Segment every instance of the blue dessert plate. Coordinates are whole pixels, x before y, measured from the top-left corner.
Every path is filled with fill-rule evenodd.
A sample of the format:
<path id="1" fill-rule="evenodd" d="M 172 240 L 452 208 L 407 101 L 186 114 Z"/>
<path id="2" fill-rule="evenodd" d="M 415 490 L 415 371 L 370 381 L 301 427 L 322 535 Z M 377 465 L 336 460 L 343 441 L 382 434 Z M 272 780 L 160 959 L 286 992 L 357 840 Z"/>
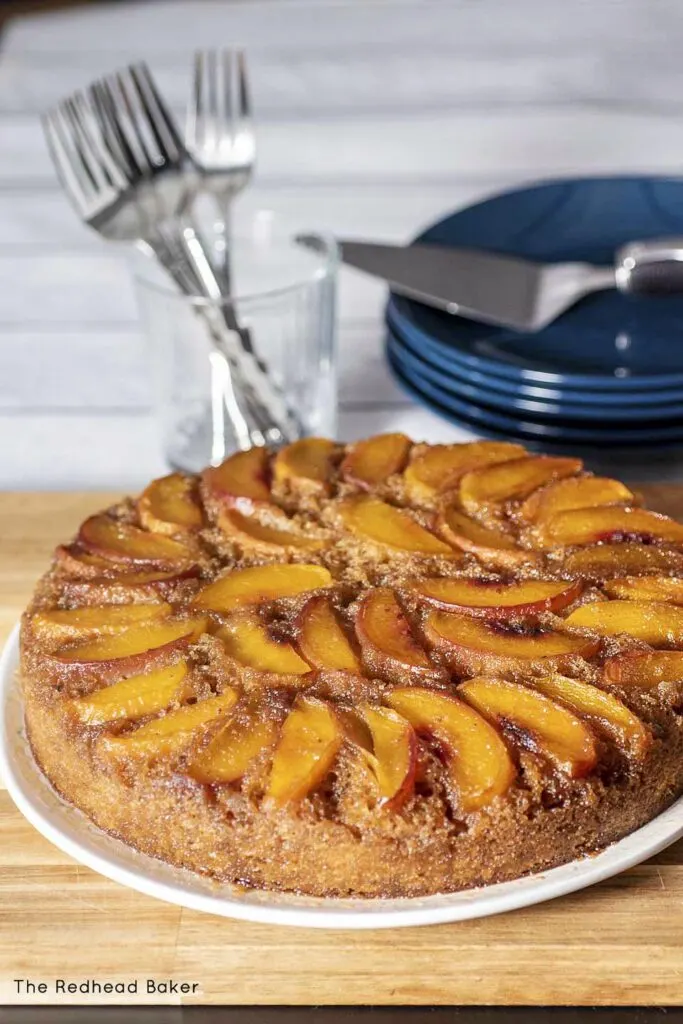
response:
<path id="1" fill-rule="evenodd" d="M 524 418 L 526 416 L 548 422 L 560 420 L 568 424 L 574 421 L 595 423 L 597 416 L 600 424 L 607 423 L 613 428 L 617 425 L 624 427 L 638 427 L 643 423 L 661 426 L 676 419 L 683 420 L 683 392 L 679 392 L 679 401 L 660 400 L 655 404 L 640 404 L 634 400 L 631 392 L 621 396 L 621 403 L 607 403 L 598 411 L 594 405 L 566 399 L 566 392 L 558 391 L 545 393 L 551 397 L 544 397 L 541 389 L 512 388 L 502 391 L 493 387 L 491 377 L 462 368 L 445 370 L 427 356 L 421 357 L 394 330 L 391 334 L 390 348 L 401 361 L 409 375 L 416 374 L 457 398 L 485 404 L 495 410 Z M 658 394 L 671 395 L 669 391 Z"/>
<path id="2" fill-rule="evenodd" d="M 497 436 L 512 436 L 539 442 L 595 447 L 613 446 L 617 448 L 636 446 L 650 446 L 683 442 L 683 419 L 668 421 L 667 426 L 656 424 L 637 428 L 616 426 L 605 430 L 594 424 L 590 426 L 579 426 L 559 420 L 548 422 L 528 416 L 507 415 L 491 407 L 481 398 L 479 402 L 469 401 L 457 397 L 407 364 L 394 339 L 388 335 L 386 352 L 389 365 L 397 381 L 409 395 L 452 422 L 466 425 L 479 432 Z"/>
<path id="3" fill-rule="evenodd" d="M 488 388 L 502 395 L 512 396 L 551 402 L 564 402 L 574 405 L 585 405 L 595 415 L 597 406 L 601 410 L 607 406 L 614 406 L 623 409 L 634 407 L 639 415 L 640 407 L 659 406 L 669 403 L 683 403 L 683 387 L 647 387 L 643 390 L 627 386 L 619 389 L 601 389 L 535 381 L 520 377 L 514 379 L 500 376 L 489 368 L 479 369 L 444 354 L 438 344 L 427 338 L 418 338 L 395 323 L 387 307 L 387 325 L 395 337 L 399 337 L 403 346 L 418 358 L 426 362 L 445 375 L 454 375 L 467 380 L 470 384 Z"/>
<path id="4" fill-rule="evenodd" d="M 683 388 L 683 296 L 627 296 L 612 290 L 588 296 L 542 332 L 527 334 L 468 321 L 392 293 L 387 310 L 388 321 L 412 346 L 432 345 L 439 357 L 452 363 L 513 381 L 571 388 L 626 391 L 659 388 Z M 425 243 L 479 248 L 547 262 L 584 261 L 605 265 L 612 263 L 616 249 L 628 241 L 683 234 L 683 179 L 641 176 L 559 180 L 509 192 L 458 212 L 431 226 L 415 240 Z"/>

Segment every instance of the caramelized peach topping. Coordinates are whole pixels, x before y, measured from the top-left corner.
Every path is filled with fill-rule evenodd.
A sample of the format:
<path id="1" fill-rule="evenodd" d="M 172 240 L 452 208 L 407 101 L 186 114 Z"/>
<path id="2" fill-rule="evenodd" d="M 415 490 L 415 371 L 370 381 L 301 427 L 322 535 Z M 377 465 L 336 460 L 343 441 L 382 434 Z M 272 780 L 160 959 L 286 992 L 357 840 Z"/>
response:
<path id="1" fill-rule="evenodd" d="M 506 502 L 524 499 L 533 491 L 547 483 L 576 474 L 582 469 L 581 460 L 566 458 L 557 458 L 546 456 L 528 456 L 469 472 L 460 481 L 459 495 L 461 503 L 466 512 L 476 515 L 487 511 L 490 507 L 500 505 Z"/>
<path id="2" fill-rule="evenodd" d="M 233 455 L 220 465 L 206 469 L 201 475 L 202 482 L 209 493 L 228 507 L 236 508 L 244 514 L 250 514 L 256 506 L 271 503 L 270 483 L 269 456 L 266 449 L 256 447 Z"/>
<path id="3" fill-rule="evenodd" d="M 606 506 L 589 509 L 574 509 L 557 513 L 538 525 L 534 532 L 534 540 L 541 548 L 553 548 L 584 545 L 600 542 L 618 543 L 628 541 L 651 543 L 656 541 L 683 543 L 683 526 L 668 517 L 644 509 L 615 506 Z"/>
<path id="4" fill-rule="evenodd" d="M 274 754 L 266 794 L 278 807 L 302 799 L 321 783 L 330 770 L 342 743 L 343 733 L 339 720 L 329 705 L 315 698 L 303 696 L 299 698 L 284 722 Z"/>
<path id="5" fill-rule="evenodd" d="M 519 514 L 525 520 L 532 523 L 545 522 L 555 514 L 566 511 L 598 506 L 626 505 L 634 503 L 635 495 L 622 483 L 613 479 L 586 475 L 562 479 L 533 492 L 520 507 Z"/>
<path id="6" fill-rule="evenodd" d="M 194 494 L 194 484 L 191 478 L 180 473 L 176 473 L 153 481 L 146 489 L 138 500 L 137 505 L 140 522 L 148 529 L 156 533 L 171 535 L 181 534 L 185 531 L 199 528 L 202 524 L 202 513 Z"/>
<path id="7" fill-rule="evenodd" d="M 447 544 L 421 525 L 408 513 L 376 498 L 365 496 L 358 496 L 343 500 L 339 506 L 340 515 L 345 528 L 358 537 L 395 550 L 422 555 L 438 555 L 449 558 L 458 558 L 457 553 Z"/>
<path id="8" fill-rule="evenodd" d="M 312 668 L 344 671 L 357 673 L 361 671 L 360 661 L 328 598 L 324 595 L 318 595 L 311 598 L 302 609 L 296 622 L 297 643 L 300 652 Z"/>
<path id="9" fill-rule="evenodd" d="M 450 777 L 461 808 L 466 814 L 483 807 L 508 790 L 515 777 L 515 769 L 506 747 L 498 732 L 479 714 L 460 700 L 447 694 L 419 687 L 394 689 L 388 697 L 389 704 L 420 733 L 435 740 L 446 760 Z"/>
<path id="10" fill-rule="evenodd" d="M 230 571 L 198 592 L 193 602 L 196 606 L 218 612 L 230 612 L 242 607 L 294 596 L 329 586 L 332 582 L 331 574 L 323 566 L 296 563 L 256 566 Z"/>
<path id="11" fill-rule="evenodd" d="M 474 678 L 458 687 L 458 694 L 474 708 L 496 725 L 510 721 L 516 728 L 516 737 L 522 729 L 531 746 L 544 754 L 563 772 L 573 777 L 585 776 L 597 764 L 597 753 L 594 739 L 589 729 L 576 715 L 547 696 L 525 686 L 500 679 Z"/>
<path id="12" fill-rule="evenodd" d="M 519 458 L 525 455 L 525 449 L 519 445 L 503 442 L 482 442 L 454 445 L 435 445 L 418 451 L 404 472 L 404 479 L 409 495 L 415 500 L 429 501 L 439 494 L 454 488 L 465 473 L 469 471 Z"/>
<path id="13" fill-rule="evenodd" d="M 414 637 L 410 624 L 393 591 L 387 588 L 379 588 L 370 592 L 363 598 L 356 619 L 356 630 L 366 655 L 376 666 L 379 671 L 393 669 L 418 675 L 433 674 L 434 670 L 425 652 Z"/>
<path id="14" fill-rule="evenodd" d="M 371 489 L 383 483 L 391 476 L 401 471 L 407 459 L 411 444 L 410 439 L 399 433 L 388 433 L 357 442 L 343 460 L 340 469 L 342 476 L 348 481 L 364 489 Z"/>
<path id="15" fill-rule="evenodd" d="M 129 564 L 146 565 L 161 565 L 188 561 L 192 559 L 192 551 L 186 544 L 166 536 L 148 532 L 104 514 L 91 517 L 84 522 L 79 532 L 78 542 L 85 551 L 101 558 Z"/>
<path id="16" fill-rule="evenodd" d="M 410 589 L 422 600 L 441 608 L 485 617 L 502 618 L 513 616 L 536 615 L 546 611 L 557 612 L 573 602 L 581 594 L 582 584 L 563 581 L 530 580 L 510 583 L 446 577 L 422 580 L 410 585 Z"/>
<path id="17" fill-rule="evenodd" d="M 609 601 L 598 601 L 580 606 L 565 619 L 566 626 L 583 628 L 605 637 L 615 637 L 623 635 L 643 641 L 654 647 L 675 647 L 683 644 L 683 608 L 661 602 L 636 600 L 613 600 Z"/>
<path id="18" fill-rule="evenodd" d="M 426 616 L 425 632 L 428 639 L 457 670 L 472 674 L 505 672 L 535 665 L 559 669 L 578 657 L 589 657 L 597 651 L 598 643 L 591 639 L 559 632 L 539 625 L 535 622 L 506 622 L 433 610 Z"/>
<path id="19" fill-rule="evenodd" d="M 311 491 L 324 491 L 332 474 L 332 461 L 336 448 L 335 442 L 322 438 L 310 437 L 295 442 L 281 449 L 276 456 L 273 463 L 274 479 L 280 483 L 286 482 L 295 487 Z"/>

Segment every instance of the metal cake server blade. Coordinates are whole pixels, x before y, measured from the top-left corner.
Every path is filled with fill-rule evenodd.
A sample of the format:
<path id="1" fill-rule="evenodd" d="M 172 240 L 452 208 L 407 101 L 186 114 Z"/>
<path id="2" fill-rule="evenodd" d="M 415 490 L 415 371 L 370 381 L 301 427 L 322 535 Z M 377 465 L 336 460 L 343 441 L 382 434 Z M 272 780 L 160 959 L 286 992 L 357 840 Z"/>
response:
<path id="1" fill-rule="evenodd" d="M 456 315 L 521 331 L 539 331 L 552 322 L 581 298 L 592 292 L 612 288 L 630 292 L 652 293 L 683 291 L 683 238 L 629 243 L 618 251 L 613 266 L 597 266 L 582 262 L 545 264 L 480 250 L 419 244 L 401 246 L 345 239 L 337 239 L 341 259 L 344 263 L 387 281 L 395 292 Z M 304 245 L 313 245 L 311 236 L 300 235 L 297 240 Z"/>

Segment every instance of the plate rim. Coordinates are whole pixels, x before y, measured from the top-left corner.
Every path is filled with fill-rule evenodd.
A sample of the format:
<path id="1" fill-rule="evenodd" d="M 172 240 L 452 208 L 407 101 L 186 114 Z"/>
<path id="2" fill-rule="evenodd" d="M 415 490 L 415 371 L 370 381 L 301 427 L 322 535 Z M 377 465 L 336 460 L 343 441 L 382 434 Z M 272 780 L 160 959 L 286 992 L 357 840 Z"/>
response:
<path id="1" fill-rule="evenodd" d="M 534 382 L 509 380 L 478 369 L 474 369 L 436 353 L 427 345 L 403 334 L 401 329 L 387 315 L 384 328 L 418 359 L 430 366 L 439 373 L 469 382 L 475 381 L 471 386 L 486 388 L 494 392 L 502 398 L 519 396 L 525 400 L 543 402 L 549 404 L 556 403 L 573 407 L 579 406 L 587 411 L 604 408 L 605 404 L 615 409 L 627 402 L 627 408 L 645 412 L 650 408 L 674 405 L 683 405 L 683 387 L 634 390 L 623 393 L 610 390 L 578 389 L 566 388 L 562 385 L 550 385 Z"/>
<path id="2" fill-rule="evenodd" d="M 466 401 L 486 404 L 495 412 L 515 418 L 513 414 L 519 411 L 519 416 L 544 417 L 549 421 L 566 420 L 568 429 L 585 429 L 585 422 L 594 422 L 597 414 L 594 406 L 526 396 L 514 391 L 503 393 L 484 384 L 471 383 L 462 371 L 438 369 L 427 357 L 417 354 L 396 328 L 387 328 L 391 343 L 396 346 L 400 359 L 415 366 L 414 372 L 434 384 L 441 391 L 460 399 L 461 389 Z M 600 409 L 601 421 L 608 431 L 616 429 L 620 432 L 645 429 L 638 424 L 651 423 L 654 433 L 666 426 L 670 419 L 678 421 L 680 431 L 683 436 L 683 398 L 677 402 L 640 406 L 637 415 L 616 415 L 618 407 L 611 407 L 607 416 L 604 407 Z M 670 405 L 676 406 L 676 412 L 666 411 L 663 415 L 648 420 L 649 409 L 657 410 Z M 540 410 L 527 410 L 523 404 L 533 404 L 548 407 Z M 563 411 L 563 406 L 571 406 L 570 411 Z M 557 428 L 564 431 L 565 427 Z"/>
<path id="3" fill-rule="evenodd" d="M 512 383 L 526 383 L 532 385 L 544 385 L 580 391 L 585 389 L 594 392 L 628 393 L 642 391 L 662 391 L 683 389 L 683 374 L 673 375 L 656 375 L 646 378 L 595 376 L 562 374 L 525 368 L 514 369 L 506 364 L 474 354 L 456 351 L 423 330 L 401 311 L 401 305 L 418 300 L 411 300 L 391 290 L 385 312 L 385 320 L 389 326 L 411 336 L 416 344 L 430 345 L 441 357 L 457 362 L 465 368 L 479 371 Z"/>
<path id="4" fill-rule="evenodd" d="M 399 370 L 402 377 L 424 395 L 425 399 L 447 411 L 454 420 L 460 418 L 461 423 L 469 418 L 478 430 L 487 430 L 500 436 L 532 436 L 537 444 L 550 443 L 579 448 L 605 446 L 626 448 L 632 450 L 646 447 L 683 444 L 683 420 L 675 427 L 655 427 L 651 429 L 627 427 L 596 431 L 587 426 L 574 425 L 560 426 L 555 422 L 544 423 L 535 421 L 531 414 L 516 417 L 487 405 L 485 397 L 478 401 L 461 398 L 431 380 L 427 374 L 417 370 L 407 370 L 407 362 L 399 352 L 395 352 L 395 335 L 389 331 L 386 343 L 387 358 L 393 371 Z"/>
<path id="5" fill-rule="evenodd" d="M 338 930 L 372 930 L 459 922 L 520 909 L 578 891 L 612 877 L 645 861 L 683 837 L 683 795 L 654 820 L 601 852 L 534 875 L 458 893 L 393 900 L 344 900 L 310 897 L 303 898 L 304 906 L 296 906 L 291 894 L 266 894 L 271 903 L 248 902 L 243 894 L 233 892 L 229 898 L 199 890 L 197 876 L 143 854 L 135 854 L 130 847 L 93 826 L 84 815 L 63 801 L 52 788 L 31 757 L 25 734 L 8 733 L 13 727 L 11 705 L 13 701 L 20 717 L 19 729 L 23 728 L 23 708 L 18 677 L 19 655 L 19 623 L 13 627 L 0 656 L 0 773 L 9 794 L 19 811 L 48 841 L 80 863 L 115 882 L 168 903 L 219 916 L 263 924 Z M 41 790 L 49 795 L 59 809 L 56 823 L 42 812 L 37 797 Z M 82 837 L 90 829 L 109 853 L 101 855 Z M 29 768 L 29 785 L 22 779 L 17 763 L 23 755 Z M 122 863 L 122 853 L 139 861 L 143 870 L 134 870 Z M 145 867 L 164 878 L 162 882 L 145 871 Z M 12 743 L 22 751 L 13 757 Z"/>

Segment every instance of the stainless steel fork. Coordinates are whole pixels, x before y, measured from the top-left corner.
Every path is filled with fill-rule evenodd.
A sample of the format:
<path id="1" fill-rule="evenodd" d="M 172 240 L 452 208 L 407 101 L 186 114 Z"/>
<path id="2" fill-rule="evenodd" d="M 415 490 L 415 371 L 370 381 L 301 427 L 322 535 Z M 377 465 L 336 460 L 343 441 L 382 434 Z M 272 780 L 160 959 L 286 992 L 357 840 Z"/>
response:
<path id="1" fill-rule="evenodd" d="M 239 50 L 222 50 L 208 49 L 195 52 L 192 92 L 186 119 L 185 144 L 201 174 L 201 188 L 213 196 L 219 208 L 224 242 L 229 245 L 231 205 L 236 195 L 246 187 L 253 173 L 256 155 L 256 150 L 245 54 Z"/>
<path id="2" fill-rule="evenodd" d="M 173 276 L 182 291 L 202 294 L 201 281 L 188 256 L 187 244 L 197 247 L 198 239 L 189 225 L 176 238 L 173 253 L 158 228 L 186 206 L 191 188 L 187 152 L 145 66 L 139 65 L 93 84 L 86 94 L 78 93 L 62 102 L 43 117 L 46 138 L 61 182 L 81 218 L 107 239 L 140 243 L 155 254 Z M 243 448 L 266 443 L 280 444 L 296 435 L 280 429 L 273 413 L 262 401 L 252 383 L 244 380 L 242 351 L 236 352 L 240 340 L 226 326 L 214 307 L 202 308 L 216 350 L 225 361 L 220 374 L 232 397 L 226 395 L 226 405 L 238 446 Z M 252 375 L 261 386 L 263 374 L 259 367 L 251 364 Z"/>
<path id="3" fill-rule="evenodd" d="M 232 203 L 236 195 L 246 187 L 253 173 L 256 150 L 248 82 L 246 56 L 242 50 L 197 50 L 194 56 L 192 91 L 186 117 L 185 144 L 200 175 L 198 190 L 212 195 L 218 207 L 219 217 L 215 233 L 218 243 L 216 275 L 206 285 L 212 297 L 230 298 L 232 294 L 231 256 L 230 247 Z M 239 322 L 234 305 L 228 302 L 223 307 L 228 326 L 239 334 L 243 347 L 253 358 L 266 379 L 271 379 L 268 367 L 258 355 L 250 331 Z M 288 404 L 279 389 L 269 399 L 278 410 L 278 415 L 291 431 L 301 434 L 301 425 L 295 412 Z"/>
<path id="4" fill-rule="evenodd" d="M 235 394 L 245 408 L 245 418 L 253 420 L 252 443 L 278 445 L 295 439 L 302 432 L 298 419 L 288 407 L 280 390 L 271 378 L 267 367 L 256 355 L 249 330 L 240 327 L 228 293 L 216 275 L 212 261 L 194 227 L 189 210 L 197 185 L 197 177 L 181 137 L 174 120 L 145 65 L 137 65 L 116 76 L 116 83 L 110 80 L 92 85 L 93 101 L 102 122 L 110 124 L 106 137 L 111 150 L 125 166 L 132 186 L 142 202 L 142 212 L 149 224 L 148 241 L 158 236 L 159 224 L 167 225 L 167 234 L 176 226 L 178 248 L 185 253 L 194 275 L 195 285 L 192 293 L 204 296 L 221 308 L 205 307 L 200 311 L 211 327 L 219 348 L 229 360 L 227 368 L 235 378 Z M 126 89 L 125 73 L 132 77 L 134 88 Z"/>

